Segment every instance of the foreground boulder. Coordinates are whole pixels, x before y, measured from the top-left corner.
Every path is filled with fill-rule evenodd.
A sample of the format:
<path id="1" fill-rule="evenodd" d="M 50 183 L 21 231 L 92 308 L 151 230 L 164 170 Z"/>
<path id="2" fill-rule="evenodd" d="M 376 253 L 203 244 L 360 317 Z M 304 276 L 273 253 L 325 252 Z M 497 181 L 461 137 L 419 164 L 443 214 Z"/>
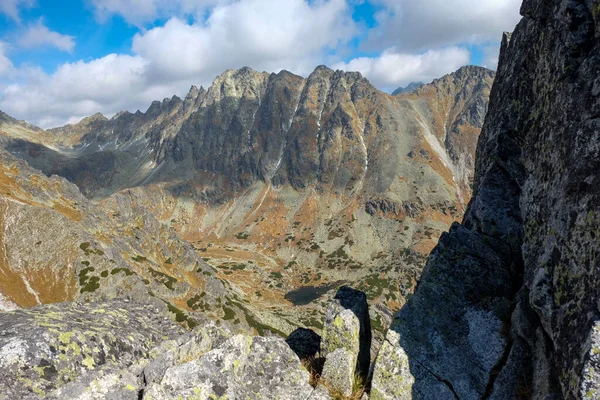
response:
<path id="1" fill-rule="evenodd" d="M 357 360 L 356 371 L 366 378 L 369 370 L 371 342 L 372 338 L 368 305 L 366 294 L 360 291 L 345 286 L 340 288 L 326 310 L 321 346 L 321 356 L 326 357 L 328 353 L 342 347 L 356 354 Z"/>
<path id="2" fill-rule="evenodd" d="M 200 358 L 168 369 L 159 385 L 153 387 L 153 392 L 162 394 L 159 396 L 147 394 L 144 398 L 158 400 L 166 399 L 191 398 L 207 399 L 216 398 L 241 399 L 251 398 L 256 399 L 307 399 L 314 390 L 309 384 L 309 373 L 302 366 L 298 358 L 281 338 L 267 338 L 236 335 L 217 348 L 209 352 Z"/>
<path id="3" fill-rule="evenodd" d="M 320 353 L 321 357 L 325 359 L 322 376 L 323 384 L 327 385 L 333 390 L 338 391 L 346 396 L 351 395 L 356 375 L 366 380 L 368 374 L 370 363 L 371 331 L 368 307 L 366 295 L 362 292 L 345 286 L 339 289 L 326 311 Z"/>
<path id="4" fill-rule="evenodd" d="M 156 305 L 140 305 L 119 299 L 108 303 L 92 304 L 73 303 L 42 306 L 32 309 L 0 313 L 0 400 L 28 399 L 71 400 L 116 400 L 243 399 L 331 399 L 327 391 L 315 390 L 310 384 L 310 375 L 297 356 L 282 338 L 235 335 L 217 323 L 207 320 L 188 333 L 170 318 L 159 300 Z M 352 363 L 347 366 L 354 371 L 356 357 L 352 354 Z"/>
<path id="5" fill-rule="evenodd" d="M 174 338 L 183 333 L 183 329 L 169 318 L 160 305 L 144 305 L 116 301 L 91 305 L 87 304 L 66 303 L 4 313 L 0 313 L 0 400 L 43 397 L 50 392 L 99 369 L 109 367 L 114 370 L 125 370 L 149 355 L 150 350 L 163 340 Z M 135 379 L 123 372 L 122 381 L 127 382 L 126 386 Z"/>

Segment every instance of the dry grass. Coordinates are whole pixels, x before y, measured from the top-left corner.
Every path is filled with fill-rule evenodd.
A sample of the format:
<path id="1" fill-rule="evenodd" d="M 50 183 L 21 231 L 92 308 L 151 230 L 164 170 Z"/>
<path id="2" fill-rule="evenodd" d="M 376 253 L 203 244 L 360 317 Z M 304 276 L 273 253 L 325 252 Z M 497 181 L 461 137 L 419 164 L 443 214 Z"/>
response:
<path id="1" fill-rule="evenodd" d="M 330 386 L 327 382 L 323 380 L 319 382 L 329 391 L 329 393 L 333 400 L 360 400 L 365 392 L 367 387 L 366 383 L 362 377 L 358 373 L 355 377 L 352 390 L 352 394 L 350 396 L 346 396 L 338 390 Z"/>
<path id="2" fill-rule="evenodd" d="M 356 373 L 353 385 L 351 396 L 346 396 L 338 390 L 332 387 L 321 376 L 325 360 L 324 358 L 318 358 L 312 357 L 310 358 L 301 360 L 302 364 L 310 374 L 309 382 L 311 386 L 316 387 L 320 385 L 324 386 L 328 391 L 333 400 L 360 400 L 366 392 L 368 382 L 360 375 Z"/>

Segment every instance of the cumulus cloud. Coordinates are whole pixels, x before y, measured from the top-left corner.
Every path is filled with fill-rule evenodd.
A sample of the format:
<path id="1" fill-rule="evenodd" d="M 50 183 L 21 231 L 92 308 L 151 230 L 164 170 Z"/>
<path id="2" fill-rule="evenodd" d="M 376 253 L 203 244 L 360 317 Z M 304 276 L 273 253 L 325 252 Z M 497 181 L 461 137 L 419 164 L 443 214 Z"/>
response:
<path id="1" fill-rule="evenodd" d="M 8 16 L 18 22 L 20 22 L 20 17 L 19 8 L 28 8 L 34 6 L 36 0 L 0 0 L 0 12 Z"/>
<path id="2" fill-rule="evenodd" d="M 285 68 L 301 74 L 307 74 L 324 59 L 329 48 L 334 48 L 352 37 L 355 29 L 345 0 L 334 0 L 311 2 L 304 0 L 246 0 L 233 3 L 225 2 L 215 6 L 208 17 L 191 24 L 178 18 L 172 18 L 163 26 L 139 33 L 133 39 L 132 56 L 112 54 L 92 61 L 65 64 L 50 76 L 37 71 L 22 74 L 20 81 L 0 90 L 0 108 L 10 114 L 44 127 L 56 126 L 99 111 L 109 116 L 121 110 L 146 109 L 152 100 L 178 95 L 183 96 L 191 84 L 209 85 L 214 78 L 228 68 L 239 68 L 247 65 L 258 70 L 277 71 Z"/>
<path id="3" fill-rule="evenodd" d="M 0 78 L 7 75 L 14 70 L 14 66 L 10 60 L 5 54 L 7 48 L 7 44 L 1 41 L 0 42 Z"/>
<path id="4" fill-rule="evenodd" d="M 325 48 L 334 48 L 339 44 L 351 38 L 355 31 L 353 23 L 347 14 L 348 8 L 345 0 L 330 0 L 313 7 L 303 0 L 274 1 L 248 0 L 216 7 L 205 22 L 190 25 L 178 19 L 171 19 L 166 25 L 135 36 L 133 44 L 133 50 L 152 62 L 150 68 L 153 78 L 176 79 L 198 76 L 213 77 L 227 68 L 249 65 L 256 69 L 262 69 L 270 71 L 288 68 L 304 74 L 321 59 Z"/>
<path id="5" fill-rule="evenodd" d="M 487 45 L 482 48 L 483 55 L 483 59 L 481 65 L 485 67 L 496 71 L 498 65 L 500 48 L 500 43 L 495 44 Z"/>
<path id="6" fill-rule="evenodd" d="M 52 75 L 47 75 L 38 69 L 21 72 L 25 75 L 23 82 L 9 85 L 0 94 L 0 108 L 19 117 L 26 115 L 31 121 L 44 127 L 61 125 L 74 117 L 82 117 L 100 111 L 111 113 L 134 106 L 136 102 L 142 101 L 149 102 L 154 94 L 143 78 L 143 72 L 147 62 L 140 57 L 134 56 L 111 54 L 102 58 L 87 62 L 68 63 L 63 65 Z"/>
<path id="7" fill-rule="evenodd" d="M 401 51 L 419 51 L 462 43 L 481 43 L 500 40 L 500 36 L 503 31 L 512 31 L 520 19 L 519 11 L 522 0 L 400 0 L 371 0 L 384 7 L 376 16 L 379 26 L 372 31 L 365 47 L 381 50 L 394 45 Z"/>
<path id="8" fill-rule="evenodd" d="M 359 71 L 365 76 L 377 87 L 390 91 L 414 81 L 428 82 L 443 75 L 454 71 L 470 61 L 470 52 L 464 48 L 454 47 L 442 48 L 444 49 L 431 50 L 418 54 L 400 52 L 395 48 L 386 49 L 379 57 L 364 57 L 356 58 L 346 63 L 340 63 L 333 66 L 337 68 L 352 71 Z"/>
<path id="9" fill-rule="evenodd" d="M 45 46 L 53 46 L 63 51 L 70 52 L 75 48 L 75 41 L 73 36 L 64 35 L 50 30 L 44 24 L 43 19 L 39 19 L 37 22 L 27 27 L 26 31 L 18 38 L 18 44 L 22 47 L 27 48 L 31 48 Z"/>

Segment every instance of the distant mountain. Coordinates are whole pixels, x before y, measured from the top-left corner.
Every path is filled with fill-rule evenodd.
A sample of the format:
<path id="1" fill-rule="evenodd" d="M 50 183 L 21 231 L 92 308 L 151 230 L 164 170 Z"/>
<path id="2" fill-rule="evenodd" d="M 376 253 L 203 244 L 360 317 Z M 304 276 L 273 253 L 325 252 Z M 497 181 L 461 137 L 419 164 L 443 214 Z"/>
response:
<path id="1" fill-rule="evenodd" d="M 361 74 L 336 71 L 320 66 L 307 79 L 284 71 L 274 75 L 245 68 L 224 72 L 208 89 L 192 87 L 185 99 L 174 97 L 154 102 L 145 113 L 122 112 L 109 119 L 98 113 L 77 123 L 45 132 L 5 117 L 0 126 L 0 147 L 48 175 L 58 175 L 72 182 L 107 215 L 143 215 L 142 208 L 195 247 L 197 254 L 217 269 L 216 278 L 232 286 L 258 320 L 284 333 L 300 324 L 312 326 L 318 303 L 291 311 L 292 304 L 306 304 L 345 281 L 365 291 L 382 310 L 399 308 L 414 288 L 427 254 L 436 245 L 438 235 L 461 217 L 470 198 L 476 142 L 484 120 L 494 73 L 480 67 L 465 67 L 409 94 L 391 96 L 376 89 Z M 140 268 L 134 257 L 165 261 L 145 245 L 122 259 L 134 268 Z M 179 308 L 194 311 L 196 294 L 190 291 L 178 300 Z M 51 241 L 32 235 L 22 239 L 27 246 Z M 180 280 L 167 265 L 153 270 Z M 0 194 L 11 198 L 17 189 L 8 189 Z M 146 222 L 139 221 L 138 229 L 148 234 Z M 17 265 L 7 266 L 18 275 Z M 27 255 L 37 260 L 37 252 Z M 24 186 L 19 193 L 32 190 Z"/>
<path id="2" fill-rule="evenodd" d="M 400 87 L 395 90 L 392 94 L 392 96 L 398 96 L 396 95 L 411 93 L 425 85 L 424 84 L 423 82 L 419 81 L 420 82 L 412 82 L 405 87 Z"/>

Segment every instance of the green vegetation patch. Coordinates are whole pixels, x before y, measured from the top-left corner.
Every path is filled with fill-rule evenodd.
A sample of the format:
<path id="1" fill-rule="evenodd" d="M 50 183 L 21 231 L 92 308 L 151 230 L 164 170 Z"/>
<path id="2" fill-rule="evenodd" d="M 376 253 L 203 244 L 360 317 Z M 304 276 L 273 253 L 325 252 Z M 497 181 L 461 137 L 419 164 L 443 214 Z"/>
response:
<path id="1" fill-rule="evenodd" d="M 170 290 L 174 290 L 174 284 L 177 283 L 177 279 L 163 273 L 159 271 L 149 268 L 149 270 L 152 276 L 158 281 L 164 285 Z"/>
<path id="2" fill-rule="evenodd" d="M 79 276 L 79 283 L 81 287 L 80 292 L 81 293 L 89 292 L 93 292 L 100 288 L 99 284 L 100 278 L 96 276 L 88 276 L 88 273 L 96 271 L 93 267 L 88 267 L 80 271 Z"/>
<path id="3" fill-rule="evenodd" d="M 100 255 L 104 255 L 103 251 L 99 249 L 94 249 L 89 242 L 82 242 L 79 247 L 83 251 L 85 255 L 89 255 L 93 254 Z"/>
<path id="4" fill-rule="evenodd" d="M 134 272 L 126 268 L 116 268 L 111 271 L 111 275 L 115 275 L 122 272 L 125 273 L 126 276 L 129 276 L 134 275 Z"/>
<path id="5" fill-rule="evenodd" d="M 237 234 L 234 236 L 238 239 L 243 240 L 247 240 L 249 237 L 250 236 L 249 233 L 245 232 L 241 232 Z"/>
<path id="6" fill-rule="evenodd" d="M 234 319 L 236 315 L 234 311 L 231 309 L 224 306 L 222 307 L 224 314 L 223 320 L 232 320 Z"/>
<path id="7" fill-rule="evenodd" d="M 175 315 L 175 321 L 181 324 L 186 324 L 189 329 L 193 329 L 199 325 L 197 321 L 189 316 L 186 312 L 177 308 L 170 303 L 169 302 L 165 302 L 167 305 L 169 311 Z"/>

